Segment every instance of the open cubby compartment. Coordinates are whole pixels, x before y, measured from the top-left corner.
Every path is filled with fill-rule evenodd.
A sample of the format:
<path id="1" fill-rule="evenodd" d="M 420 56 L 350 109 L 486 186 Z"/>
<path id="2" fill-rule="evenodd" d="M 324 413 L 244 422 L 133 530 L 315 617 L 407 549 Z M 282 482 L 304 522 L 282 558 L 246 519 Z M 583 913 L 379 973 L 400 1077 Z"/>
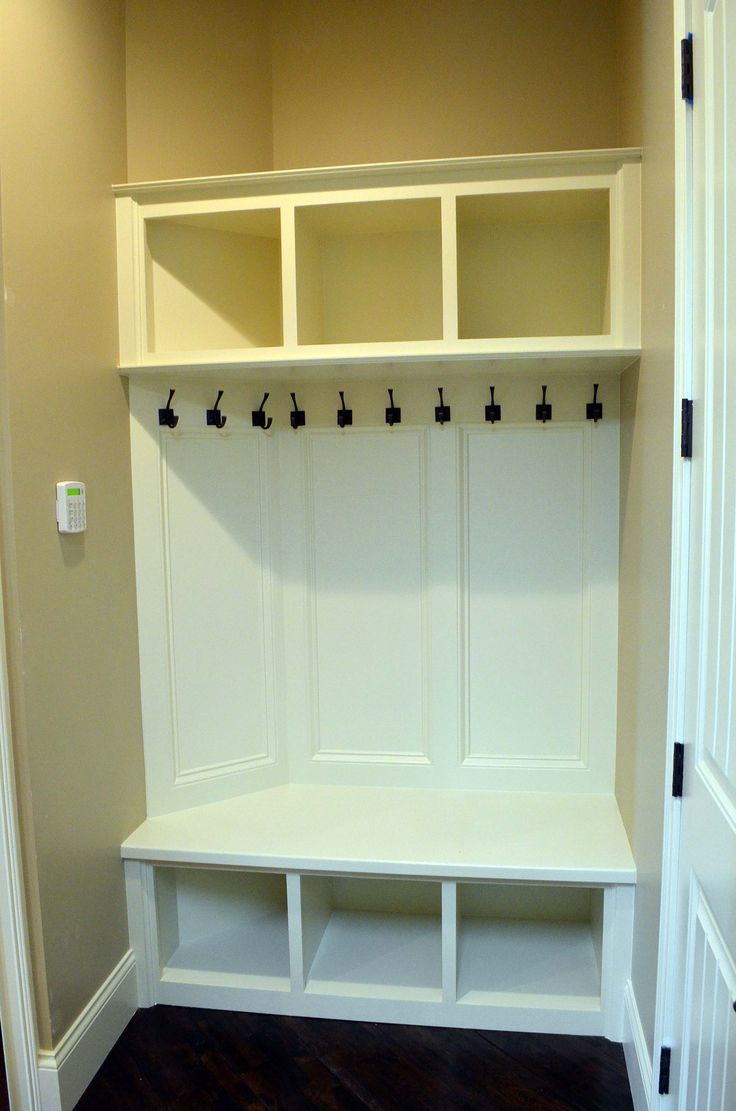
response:
<path id="1" fill-rule="evenodd" d="M 429 881 L 320 876 L 303 876 L 301 882 L 302 934 L 306 991 L 317 994 L 429 1002 L 442 1001 L 441 883 Z"/>
<path id="2" fill-rule="evenodd" d="M 183 214 L 147 218 L 144 223 L 145 233 L 147 348 L 152 353 L 274 347 L 282 344 L 281 216 L 277 208 Z"/>
<path id="3" fill-rule="evenodd" d="M 281 874 L 198 868 L 156 867 L 155 878 L 161 980 L 170 982 L 289 991 L 290 987 L 286 878 Z"/>
<path id="4" fill-rule="evenodd" d="M 590 1009 L 600 1009 L 603 938 L 603 889 L 581 886 L 487 883 L 461 883 L 457 885 L 457 1002 L 463 1004 Z"/>
<path id="5" fill-rule="evenodd" d="M 465 195 L 457 197 L 458 328 L 460 338 L 494 338 L 608 335 L 611 331 L 610 288 L 610 194 L 608 189 L 559 189 Z"/>
<path id="6" fill-rule="evenodd" d="M 301 345 L 430 340 L 442 340 L 443 326 L 441 208 L 440 198 L 421 198 L 297 206 L 295 213 L 298 340 Z"/>

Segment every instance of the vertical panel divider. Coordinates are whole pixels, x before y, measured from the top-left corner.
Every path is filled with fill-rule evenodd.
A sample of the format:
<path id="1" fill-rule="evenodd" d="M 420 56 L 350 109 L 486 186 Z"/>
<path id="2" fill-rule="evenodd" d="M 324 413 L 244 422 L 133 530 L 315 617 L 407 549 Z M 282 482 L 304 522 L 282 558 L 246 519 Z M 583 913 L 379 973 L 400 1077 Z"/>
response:
<path id="1" fill-rule="evenodd" d="M 301 894 L 301 875 L 297 873 L 287 873 L 286 877 L 287 893 L 287 906 L 291 991 L 299 994 L 303 993 L 305 984 L 304 969 Z"/>
<path id="2" fill-rule="evenodd" d="M 458 310 L 456 196 L 451 192 L 443 192 L 441 199 L 442 243 L 442 279 L 443 301 L 443 340 L 456 340 L 458 336 Z"/>
<path id="3" fill-rule="evenodd" d="M 297 323 L 297 295 L 296 248 L 295 207 L 293 203 L 284 203 L 281 207 L 282 292 L 282 323 L 284 347 L 288 349 L 296 348 L 298 342 Z"/>
<path id="4" fill-rule="evenodd" d="M 458 920 L 457 885 L 455 881 L 442 881 L 442 996 L 444 1004 L 455 1004 L 457 997 L 458 930 Z"/>

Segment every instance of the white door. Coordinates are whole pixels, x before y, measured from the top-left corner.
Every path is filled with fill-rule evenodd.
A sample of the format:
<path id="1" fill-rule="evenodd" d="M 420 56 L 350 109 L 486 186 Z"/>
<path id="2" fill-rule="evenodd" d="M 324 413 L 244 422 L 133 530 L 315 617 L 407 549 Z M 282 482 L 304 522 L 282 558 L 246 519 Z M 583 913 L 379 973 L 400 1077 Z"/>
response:
<path id="1" fill-rule="evenodd" d="M 693 0 L 693 35 L 695 83 L 693 119 L 693 351 L 694 446 L 691 467 L 691 528 L 685 723 L 685 765 L 678 892 L 678 908 L 677 1017 L 670 1093 L 676 1099 L 662 1101 L 686 1111 L 736 1110 L 736 761 L 736 0 Z"/>

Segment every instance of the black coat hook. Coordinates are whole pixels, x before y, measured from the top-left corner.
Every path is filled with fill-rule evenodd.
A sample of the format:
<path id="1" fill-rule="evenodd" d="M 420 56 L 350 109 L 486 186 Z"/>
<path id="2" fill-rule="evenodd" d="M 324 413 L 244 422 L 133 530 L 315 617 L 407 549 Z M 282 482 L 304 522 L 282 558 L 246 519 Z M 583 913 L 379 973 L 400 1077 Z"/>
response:
<path id="1" fill-rule="evenodd" d="M 596 424 L 603 416 L 603 408 L 602 403 L 598 401 L 598 394 L 599 384 L 594 384 L 594 388 L 593 401 L 586 404 L 586 419 L 593 420 Z"/>
<path id="2" fill-rule="evenodd" d="M 501 421 L 501 406 L 495 403 L 495 386 L 489 386 L 490 390 L 491 402 L 485 406 L 485 421 L 493 424 L 497 421 Z"/>
<path id="3" fill-rule="evenodd" d="M 264 409 L 265 404 L 269 397 L 269 393 L 265 392 L 259 408 L 252 412 L 252 426 L 267 430 L 272 426 L 272 417 L 266 417 Z"/>
<path id="4" fill-rule="evenodd" d="M 168 400 L 165 407 L 158 410 L 158 421 L 160 426 L 166 426 L 172 429 L 178 425 L 179 417 L 174 412 L 171 405 L 175 393 L 175 389 L 171 388 L 169 394 Z"/>
<path id="5" fill-rule="evenodd" d="M 290 414 L 290 419 L 291 427 L 295 430 L 306 425 L 305 411 L 298 408 L 295 393 L 291 393 L 290 396 L 292 400 L 293 408 L 292 412 Z"/>
<path id="6" fill-rule="evenodd" d="M 435 421 L 441 425 L 451 420 L 451 409 L 449 405 L 445 405 L 443 395 L 443 388 L 438 386 L 439 401 L 439 405 L 435 407 Z"/>
<path id="7" fill-rule="evenodd" d="M 337 411 L 337 424 L 341 429 L 353 424 L 353 414 L 352 409 L 347 409 L 345 405 L 344 395 L 344 391 L 340 390 L 339 394 L 341 406 Z"/>
<path id="8" fill-rule="evenodd" d="M 552 418 L 552 406 L 546 402 L 547 385 L 542 385 L 542 403 L 536 405 L 536 420 L 545 423 Z"/>
<path id="9" fill-rule="evenodd" d="M 394 406 L 393 389 L 389 387 L 388 392 L 390 405 L 385 410 L 385 419 L 387 424 L 391 427 L 395 424 L 401 423 L 401 408 Z"/>
<path id="10" fill-rule="evenodd" d="M 224 391 L 219 389 L 213 408 L 206 410 L 206 425 L 213 426 L 219 429 L 223 428 L 227 420 L 226 416 L 222 414 L 219 408 Z"/>

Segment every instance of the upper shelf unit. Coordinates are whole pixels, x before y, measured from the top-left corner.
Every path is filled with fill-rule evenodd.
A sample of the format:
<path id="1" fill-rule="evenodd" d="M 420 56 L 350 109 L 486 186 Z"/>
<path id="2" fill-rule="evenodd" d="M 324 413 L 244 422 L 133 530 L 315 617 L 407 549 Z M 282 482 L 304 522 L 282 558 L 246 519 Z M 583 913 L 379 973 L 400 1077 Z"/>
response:
<path id="1" fill-rule="evenodd" d="M 121 369 L 132 373 L 175 367 L 192 371 L 217 367 L 245 375 L 267 367 L 275 378 L 324 376 L 325 367 L 391 362 L 392 368 L 435 360 L 480 359 L 593 360 L 616 371 L 633 361 L 640 349 L 640 151 L 630 149 L 288 171 L 117 187 Z"/>

